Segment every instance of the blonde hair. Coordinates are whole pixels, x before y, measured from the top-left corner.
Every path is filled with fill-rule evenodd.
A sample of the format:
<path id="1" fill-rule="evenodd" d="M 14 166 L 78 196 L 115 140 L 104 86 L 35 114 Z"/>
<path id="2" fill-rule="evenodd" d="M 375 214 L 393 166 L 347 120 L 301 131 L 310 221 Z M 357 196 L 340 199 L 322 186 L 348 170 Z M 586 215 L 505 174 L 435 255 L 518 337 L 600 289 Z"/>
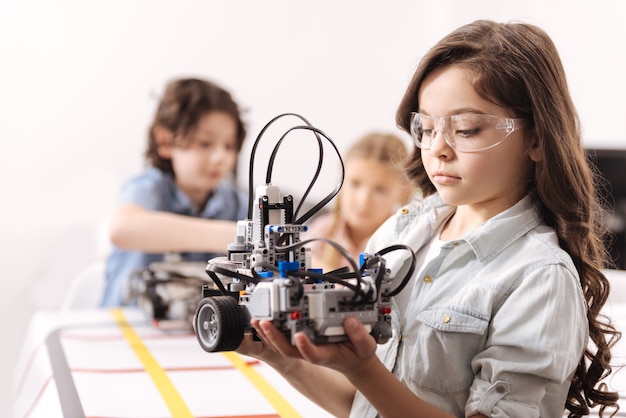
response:
<path id="1" fill-rule="evenodd" d="M 371 132 L 364 136 L 350 147 L 345 154 L 344 158 L 344 162 L 359 159 L 372 159 L 393 170 L 401 177 L 403 183 L 407 188 L 406 199 L 398 203 L 405 204 L 409 202 L 411 194 L 410 191 L 411 183 L 405 171 L 404 166 L 406 165 L 409 154 L 407 147 L 399 137 L 391 133 Z M 332 246 L 323 243 L 321 247 L 321 261 L 327 266 L 339 267 L 342 257 Z M 340 223 L 341 215 L 341 210 L 340 199 L 338 198 L 332 210 L 332 222 L 326 234 L 329 237 L 335 234 Z M 340 190 L 338 197 L 342 194 Z"/>

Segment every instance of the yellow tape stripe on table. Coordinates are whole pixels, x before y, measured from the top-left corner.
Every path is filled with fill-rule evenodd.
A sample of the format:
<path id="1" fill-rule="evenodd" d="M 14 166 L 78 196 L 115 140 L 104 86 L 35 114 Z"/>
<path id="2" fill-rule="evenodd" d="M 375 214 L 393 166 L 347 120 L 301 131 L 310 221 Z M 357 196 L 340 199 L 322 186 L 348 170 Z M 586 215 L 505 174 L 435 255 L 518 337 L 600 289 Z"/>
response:
<path id="1" fill-rule="evenodd" d="M 300 418 L 301 416 L 280 394 L 274 387 L 255 370 L 252 366 L 245 362 L 243 358 L 234 352 L 225 352 L 223 353 L 240 372 L 244 374 L 247 378 L 261 393 L 270 403 L 282 418 Z"/>
<path id="2" fill-rule="evenodd" d="M 176 417 L 194 417 L 176 389 L 156 360 L 151 354 L 141 339 L 135 332 L 124 316 L 122 309 L 113 309 L 111 312 L 116 322 L 120 328 L 125 338 L 154 382 L 172 415 Z M 300 418 L 301 416 L 271 385 L 268 381 L 261 376 L 255 369 L 245 362 L 243 358 L 234 352 L 225 352 L 223 353 L 234 366 L 238 370 L 255 386 L 274 408 L 281 418 Z"/>
<path id="3" fill-rule="evenodd" d="M 141 339 L 136 333 L 126 319 L 121 309 L 113 309 L 111 312 L 116 322 L 120 328 L 125 338 L 141 362 L 144 368 L 154 382 L 170 412 L 175 417 L 193 417 L 191 412 L 175 387 L 159 364 L 149 351 Z"/>

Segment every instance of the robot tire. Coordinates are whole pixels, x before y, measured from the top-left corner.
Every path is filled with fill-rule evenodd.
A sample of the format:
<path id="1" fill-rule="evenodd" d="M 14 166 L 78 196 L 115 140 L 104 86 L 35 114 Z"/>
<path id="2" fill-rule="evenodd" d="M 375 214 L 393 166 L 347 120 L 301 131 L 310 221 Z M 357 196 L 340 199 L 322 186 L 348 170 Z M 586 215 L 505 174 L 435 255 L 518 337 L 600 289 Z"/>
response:
<path id="1" fill-rule="evenodd" d="M 243 311 L 244 308 L 238 305 L 237 301 L 232 296 L 214 296 L 203 298 L 199 303 L 195 317 L 196 334 L 201 347 L 208 352 L 213 352 L 232 351 L 238 348 L 242 341 L 246 326 L 246 317 Z"/>

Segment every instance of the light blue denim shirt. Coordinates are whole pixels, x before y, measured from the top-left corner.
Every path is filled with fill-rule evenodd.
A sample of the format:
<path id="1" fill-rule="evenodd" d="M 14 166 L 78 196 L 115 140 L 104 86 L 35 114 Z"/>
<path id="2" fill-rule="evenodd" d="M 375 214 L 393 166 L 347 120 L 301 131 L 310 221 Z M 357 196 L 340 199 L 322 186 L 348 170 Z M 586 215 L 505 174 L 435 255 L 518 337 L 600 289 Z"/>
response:
<path id="1" fill-rule="evenodd" d="M 121 204 L 136 203 L 149 210 L 162 211 L 196 217 L 236 221 L 246 219 L 247 215 L 248 195 L 226 181 L 221 182 L 213 192 L 211 197 L 202 210 L 195 209 L 190 200 L 176 185 L 172 175 L 151 167 L 127 182 L 124 186 L 119 200 Z M 107 262 L 105 290 L 101 302 L 101 306 L 118 306 L 122 304 L 126 284 L 132 274 L 148 267 L 150 263 L 164 260 L 165 253 L 145 253 L 138 251 L 127 251 L 114 248 Z M 204 261 L 222 254 L 200 253 L 182 253 L 181 258 L 186 261 Z"/>
<path id="2" fill-rule="evenodd" d="M 560 248 L 555 231 L 543 223 L 531 196 L 527 196 L 511 208 L 494 217 L 459 240 L 444 243 L 440 253 L 425 266 L 417 266 L 411 297 L 405 309 L 395 305 L 392 320 L 395 335 L 389 342 L 378 347 L 377 354 L 389 370 L 420 398 L 455 416 L 464 417 L 480 413 L 489 417 L 562 417 L 570 383 L 588 340 L 588 326 L 585 303 L 577 272 L 568 254 Z M 403 243 L 417 252 L 429 244 L 438 228 L 453 212 L 454 208 L 445 205 L 436 194 L 402 209 L 382 226 L 369 241 L 367 252 L 374 253 L 392 244 Z M 375 417 L 378 413 L 358 391 L 352 406 L 351 418 Z M 398 270 L 406 257 L 399 254 L 396 258 L 385 256 L 392 273 Z"/>

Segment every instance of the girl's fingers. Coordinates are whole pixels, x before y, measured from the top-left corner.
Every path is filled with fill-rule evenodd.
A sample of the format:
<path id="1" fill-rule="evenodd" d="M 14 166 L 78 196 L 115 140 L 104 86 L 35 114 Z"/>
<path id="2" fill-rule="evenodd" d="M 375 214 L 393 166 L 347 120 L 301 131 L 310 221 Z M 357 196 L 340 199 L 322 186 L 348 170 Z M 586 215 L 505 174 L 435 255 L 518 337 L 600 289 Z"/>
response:
<path id="1" fill-rule="evenodd" d="M 322 360 L 320 351 L 318 347 L 311 342 L 307 336 L 303 333 L 299 333 L 294 336 L 296 347 L 303 358 L 315 364 L 319 363 Z"/>
<path id="2" fill-rule="evenodd" d="M 285 356 L 300 358 L 302 358 L 296 347 L 293 346 L 287 339 L 270 321 L 265 320 L 261 321 L 255 321 L 251 322 L 252 326 L 256 329 L 259 336 L 265 344 L 269 346 L 275 351 Z"/>
<path id="3" fill-rule="evenodd" d="M 302 358 L 314 364 L 323 364 L 340 368 L 350 363 L 363 361 L 358 359 L 365 359 L 375 354 L 376 348 L 376 343 L 374 339 L 367 331 L 360 321 L 353 317 L 349 317 L 344 322 L 345 331 L 351 343 L 315 345 L 304 333 L 298 333 L 294 335 L 295 346 L 268 320 L 252 320 L 251 324 L 259 337 L 267 347 L 284 356 L 295 358 Z"/>
<path id="4" fill-rule="evenodd" d="M 354 347 L 357 356 L 363 358 L 371 356 L 376 350 L 376 342 L 372 336 L 367 331 L 360 321 L 353 317 L 348 317 L 344 322 L 344 329 Z"/>

